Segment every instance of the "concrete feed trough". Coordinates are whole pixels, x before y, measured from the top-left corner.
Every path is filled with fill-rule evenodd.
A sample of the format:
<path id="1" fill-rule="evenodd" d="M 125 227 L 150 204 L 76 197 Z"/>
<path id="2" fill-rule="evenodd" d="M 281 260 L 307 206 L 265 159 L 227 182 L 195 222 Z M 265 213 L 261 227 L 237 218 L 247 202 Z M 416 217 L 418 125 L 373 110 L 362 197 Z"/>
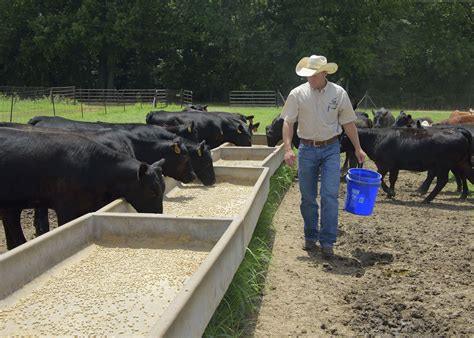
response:
<path id="1" fill-rule="evenodd" d="M 284 159 L 284 151 L 283 146 L 273 147 L 239 147 L 227 146 L 217 148 L 212 151 L 212 156 L 215 166 L 244 167 L 259 167 L 261 166 L 270 168 L 270 177 L 278 168 Z"/>
<path id="2" fill-rule="evenodd" d="M 218 184 L 242 185 L 247 189 L 238 208 L 229 216 L 223 216 L 218 213 L 210 217 L 145 214 L 138 213 L 124 200 L 116 200 L 95 213 L 83 216 L 0 256 L 0 335 L 77 335 L 170 336 L 201 336 L 242 260 L 269 191 L 269 168 L 234 168 L 216 167 Z M 169 198 L 181 204 L 181 209 L 193 208 L 189 203 L 199 205 L 209 199 L 207 188 L 173 182 L 165 199 L 165 212 Z M 202 190 L 202 194 L 187 196 L 187 189 Z"/>

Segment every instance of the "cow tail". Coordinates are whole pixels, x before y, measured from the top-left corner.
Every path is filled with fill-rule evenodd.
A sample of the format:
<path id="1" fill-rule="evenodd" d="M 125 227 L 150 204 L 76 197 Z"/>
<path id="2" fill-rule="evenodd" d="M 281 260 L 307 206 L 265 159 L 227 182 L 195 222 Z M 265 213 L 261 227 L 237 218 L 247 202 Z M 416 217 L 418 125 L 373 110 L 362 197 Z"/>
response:
<path id="1" fill-rule="evenodd" d="M 467 130 L 461 127 L 455 128 L 462 133 L 467 140 L 468 144 L 467 155 L 469 163 L 471 166 L 472 168 L 472 163 L 471 159 L 472 153 L 472 137 L 471 133 Z"/>

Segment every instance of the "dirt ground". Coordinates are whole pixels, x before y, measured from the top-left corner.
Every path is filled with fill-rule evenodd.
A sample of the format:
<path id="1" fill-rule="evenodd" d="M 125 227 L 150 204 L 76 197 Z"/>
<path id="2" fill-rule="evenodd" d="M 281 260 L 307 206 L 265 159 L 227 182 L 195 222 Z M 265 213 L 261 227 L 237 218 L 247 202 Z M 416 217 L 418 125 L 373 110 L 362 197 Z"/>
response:
<path id="1" fill-rule="evenodd" d="M 254 336 L 321 335 L 388 335 L 409 334 L 438 335 L 474 335 L 474 287 L 473 272 L 474 250 L 474 196 L 470 195 L 466 201 L 459 201 L 454 183 L 449 183 L 430 205 L 422 204 L 422 198 L 414 193 L 426 175 L 402 171 L 396 186 L 397 197 L 390 201 L 380 189 L 374 213 L 369 217 L 357 216 L 343 211 L 346 185 L 341 183 L 340 196 L 340 226 L 335 259 L 328 261 L 323 260 L 319 252 L 309 253 L 301 249 L 303 238 L 303 222 L 299 212 L 300 195 L 297 182 L 293 183 L 283 200 L 274 218 L 276 236 L 273 245 L 273 256 L 268 273 L 265 293 L 255 324 L 247 333 Z"/>
<path id="2" fill-rule="evenodd" d="M 21 217 L 21 221 L 23 232 L 27 241 L 35 238 L 35 230 L 33 225 L 34 223 L 34 209 L 26 209 L 22 211 Z M 7 251 L 5 235 L 4 231 L 3 224 L 0 219 L 0 254 Z M 53 210 L 49 210 L 50 229 L 53 229 L 57 227 L 57 220 L 56 215 Z"/>

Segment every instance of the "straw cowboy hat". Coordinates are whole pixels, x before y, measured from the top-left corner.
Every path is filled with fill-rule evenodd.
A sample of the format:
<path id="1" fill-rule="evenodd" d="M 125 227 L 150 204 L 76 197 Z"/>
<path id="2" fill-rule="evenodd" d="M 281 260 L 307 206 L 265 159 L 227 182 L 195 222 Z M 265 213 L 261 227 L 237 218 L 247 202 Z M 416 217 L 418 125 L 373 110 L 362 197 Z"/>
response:
<path id="1" fill-rule="evenodd" d="M 318 73 L 325 71 L 329 74 L 332 74 L 336 72 L 339 66 L 335 63 L 328 63 L 326 57 L 317 55 L 312 55 L 309 57 L 303 57 L 298 63 L 296 67 L 296 74 L 302 77 L 307 77 L 312 76 Z"/>

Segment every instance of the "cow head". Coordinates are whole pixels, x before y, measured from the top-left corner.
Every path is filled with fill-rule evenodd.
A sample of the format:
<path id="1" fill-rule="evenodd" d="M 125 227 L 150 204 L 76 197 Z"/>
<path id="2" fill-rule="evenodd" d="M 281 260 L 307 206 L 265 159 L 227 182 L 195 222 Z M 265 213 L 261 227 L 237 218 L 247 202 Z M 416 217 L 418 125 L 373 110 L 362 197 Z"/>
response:
<path id="1" fill-rule="evenodd" d="M 172 127 L 165 127 L 168 131 L 173 133 L 186 139 L 196 142 L 198 142 L 198 132 L 195 126 L 195 125 L 194 121 L 190 121 L 192 122 L 177 125 Z"/>
<path id="2" fill-rule="evenodd" d="M 212 155 L 209 146 L 203 141 L 199 143 L 190 143 L 190 142 L 186 144 L 189 151 L 194 172 L 195 172 L 198 179 L 206 186 L 213 185 L 216 181 L 215 173 L 213 165 Z"/>
<path id="3" fill-rule="evenodd" d="M 283 122 L 284 122 L 283 118 L 278 117 L 274 119 L 270 125 L 266 126 L 266 131 L 267 145 L 271 147 L 272 147 L 276 146 L 279 141 L 282 140 L 282 132 Z"/>
<path id="4" fill-rule="evenodd" d="M 163 167 L 163 174 L 173 178 L 184 183 L 188 183 L 193 181 L 196 177 L 193 169 L 189 152 L 187 148 L 183 143 L 181 138 L 178 137 L 171 141 L 160 141 L 158 145 L 160 147 L 165 147 L 162 151 L 163 156 L 167 159 Z"/>
<path id="5" fill-rule="evenodd" d="M 241 121 L 228 121 L 223 124 L 223 129 L 224 141 L 230 142 L 238 146 L 251 146 L 251 141 L 252 135 L 247 125 Z"/>
<path id="6" fill-rule="evenodd" d="M 385 109 L 386 108 L 382 108 L 376 112 L 372 111 L 374 118 L 374 128 L 387 128 L 391 126 L 392 126 L 395 121 L 395 119 L 389 110 Z"/>
<path id="7" fill-rule="evenodd" d="M 142 162 L 137 165 L 136 172 L 136 179 L 123 185 L 124 191 L 123 196 L 138 212 L 147 213 L 163 213 L 163 197 L 165 189 L 165 185 L 162 173 L 162 167 L 165 163 L 165 159 L 162 159 L 150 165 Z"/>
<path id="8" fill-rule="evenodd" d="M 393 122 L 393 127 L 412 127 L 415 123 L 415 122 L 410 114 L 407 114 L 403 111 L 402 110 L 395 120 L 394 124 Z"/>

